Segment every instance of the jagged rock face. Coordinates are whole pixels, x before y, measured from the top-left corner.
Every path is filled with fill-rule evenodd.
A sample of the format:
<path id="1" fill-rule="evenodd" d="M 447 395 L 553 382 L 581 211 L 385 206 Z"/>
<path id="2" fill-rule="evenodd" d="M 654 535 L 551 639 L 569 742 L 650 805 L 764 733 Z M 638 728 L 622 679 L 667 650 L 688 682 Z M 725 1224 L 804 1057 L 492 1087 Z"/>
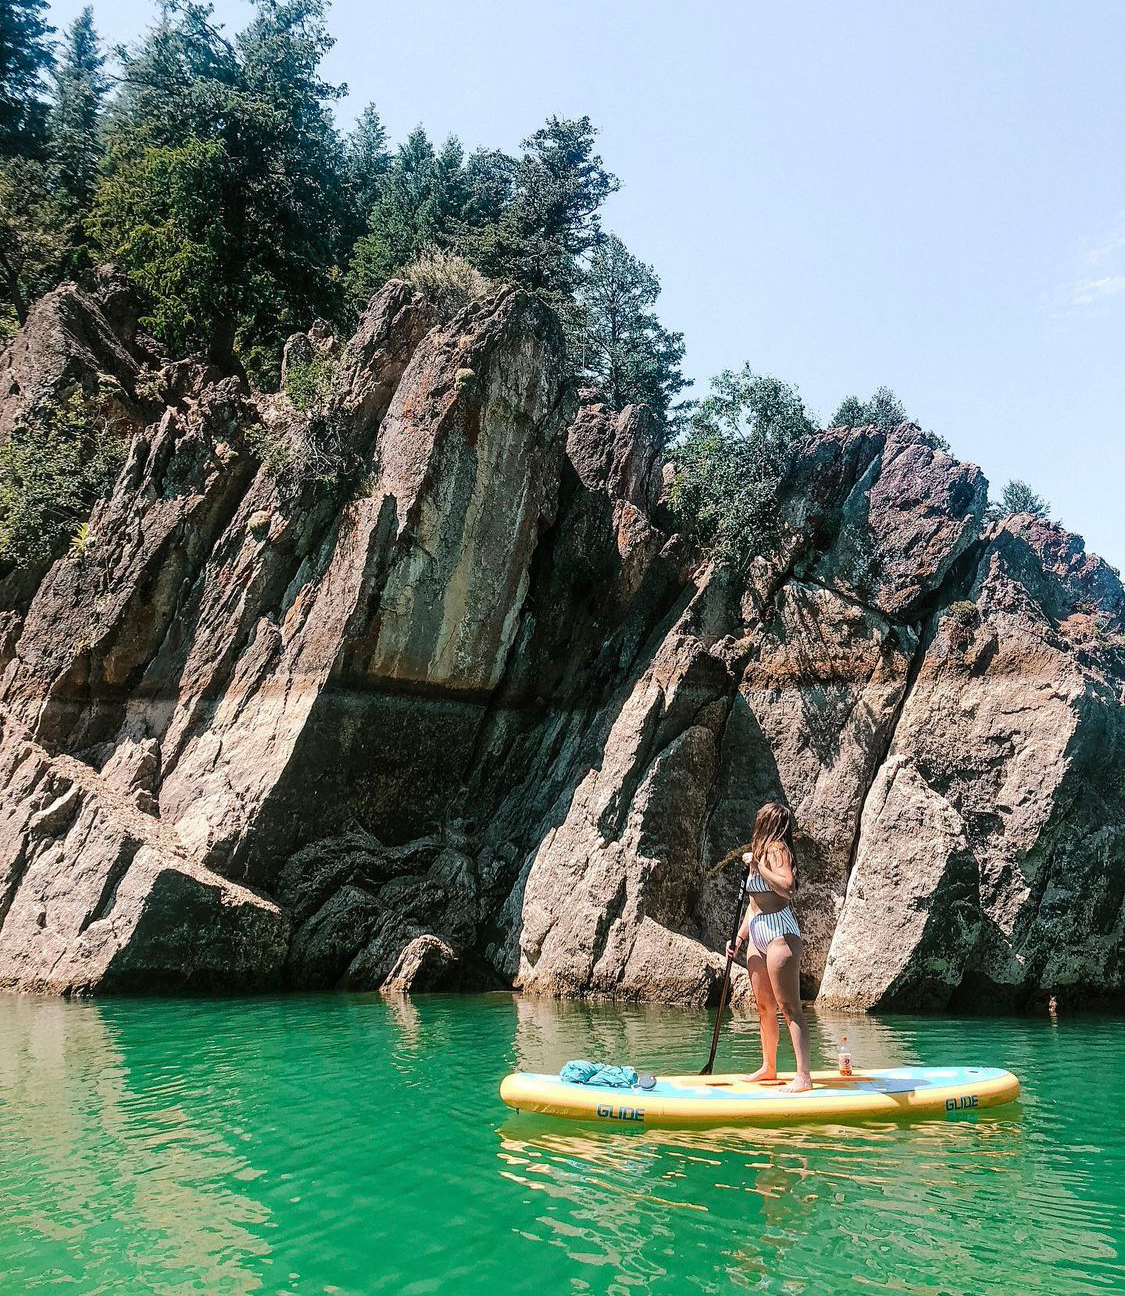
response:
<path id="1" fill-rule="evenodd" d="M 1076 555 L 1058 528 L 1016 517 L 982 547 L 965 600 L 943 609 L 897 725 L 892 746 L 867 799 L 854 869 L 820 992 L 825 1001 L 884 1007 L 1009 1007 L 1054 996 L 1061 1001 L 1121 1000 L 1125 937 L 1125 797 L 1121 678 L 1110 657 L 1077 637 L 1085 617 L 1095 613 L 1105 626 L 1120 624 L 1123 590 L 1107 568 L 1055 560 L 1060 548 Z"/>
<path id="2" fill-rule="evenodd" d="M 136 343 L 137 301 L 126 283 L 112 273 L 101 274 L 93 294 L 67 284 L 46 295 L 33 308 L 25 324 L 0 357 L 0 441 L 6 441 L 15 427 L 37 409 L 58 403 L 74 391 L 99 401 L 109 416 L 137 427 L 143 423 L 143 403 L 137 396 L 137 385 L 144 363 L 154 358 Z"/>
<path id="3" fill-rule="evenodd" d="M 832 1002 L 873 1008 L 1021 1005 L 1044 998 L 1125 997 L 1122 590 L 1115 574 L 1061 529 L 1028 516 L 985 527 L 985 479 L 915 429 L 832 429 L 808 440 L 782 486 L 777 551 L 757 557 L 743 579 L 699 565 L 660 502 L 659 431 L 640 409 L 619 413 L 566 385 L 559 323 L 535 301 L 509 290 L 440 327 L 409 285 L 388 284 L 345 345 L 319 325 L 285 348 L 289 372 L 313 359 L 332 376 L 319 404 L 304 412 L 195 363 L 164 364 L 138 341 L 129 292 L 108 272 L 91 295 L 67 287 L 46 298 L 0 363 L 0 429 L 70 389 L 104 392 L 107 372 L 137 431 L 118 483 L 89 519 L 96 544 L 7 589 L 0 690 L 0 984 L 68 991 L 343 986 L 399 991 L 513 985 L 530 993 L 705 1003 L 714 995 L 737 879 L 709 871 L 713 860 L 747 837 L 761 801 L 783 797 L 797 812 L 806 990 Z"/>
<path id="4" fill-rule="evenodd" d="M 197 864 L 161 822 L 126 796 L 114 792 L 85 763 L 63 755 L 52 757 L 8 720 L 0 747 L 0 773 L 5 785 L 5 807 L 0 824 L 0 986 L 69 992 L 94 988 L 140 992 L 165 989 L 203 990 L 267 988 L 277 983 L 286 953 L 289 922 L 276 903 Z"/>

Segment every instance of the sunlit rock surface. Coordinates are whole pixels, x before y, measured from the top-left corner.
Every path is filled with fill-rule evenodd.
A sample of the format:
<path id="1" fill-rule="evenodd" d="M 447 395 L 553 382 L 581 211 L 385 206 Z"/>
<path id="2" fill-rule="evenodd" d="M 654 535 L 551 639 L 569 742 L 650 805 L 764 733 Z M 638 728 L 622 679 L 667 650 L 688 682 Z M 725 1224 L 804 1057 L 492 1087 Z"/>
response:
<path id="1" fill-rule="evenodd" d="M 507 290 L 443 325 L 407 284 L 387 284 L 346 344 L 319 326 L 286 347 L 289 371 L 314 358 L 331 377 L 311 410 L 195 363 L 166 364 L 139 335 L 128 287 L 106 271 L 89 294 L 65 286 L 43 300 L 0 360 L 0 434 L 73 391 L 100 402 L 131 442 L 117 485 L 90 517 L 91 544 L 38 571 L 0 574 L 0 984 L 61 992 L 345 986 L 400 991 L 515 986 L 529 993 L 705 1004 L 714 996 L 737 879 L 709 866 L 747 836 L 761 801 L 783 796 L 797 813 L 807 993 L 862 1008 L 994 1007 L 1125 999 L 1124 593 L 1116 574 L 1060 527 L 1027 516 L 986 523 L 987 482 L 913 426 L 828 430 L 809 440 L 782 486 L 779 545 L 740 576 L 710 570 L 677 534 L 662 497 L 659 433 L 642 409 L 618 413 L 567 386 L 559 321 L 532 298 Z"/>

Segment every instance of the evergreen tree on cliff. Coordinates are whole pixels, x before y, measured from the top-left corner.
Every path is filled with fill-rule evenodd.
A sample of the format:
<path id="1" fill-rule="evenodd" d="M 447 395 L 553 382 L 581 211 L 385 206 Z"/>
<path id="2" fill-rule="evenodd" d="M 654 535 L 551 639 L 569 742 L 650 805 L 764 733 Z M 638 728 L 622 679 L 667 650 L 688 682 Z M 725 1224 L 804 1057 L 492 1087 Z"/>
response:
<path id="1" fill-rule="evenodd" d="M 366 233 L 356 242 L 349 270 L 349 288 L 355 307 L 360 310 L 375 291 L 410 264 L 426 245 L 447 246 L 452 229 L 464 215 L 471 196 L 471 177 L 466 173 L 462 145 L 451 136 L 437 153 L 423 128 L 417 126 L 399 148 L 381 186 L 378 199 L 370 210 Z"/>
<path id="2" fill-rule="evenodd" d="M 54 286 L 63 275 L 74 236 L 74 213 L 63 197 L 47 150 L 48 128 L 46 106 L 42 98 L 42 76 L 53 67 L 49 35 L 53 30 L 41 18 L 46 5 L 35 1 L 11 3 L 0 0 L 0 339 L 24 321 L 33 299 Z"/>
<path id="3" fill-rule="evenodd" d="M 741 371 L 725 371 L 713 380 L 710 394 L 693 406 L 686 434 L 670 449 L 674 470 L 671 503 L 686 531 L 712 559 L 742 568 L 775 544 L 778 491 L 796 447 L 815 430 L 813 421 L 796 388 L 773 377 L 754 373 L 747 364 Z"/>
<path id="4" fill-rule="evenodd" d="M 232 46 L 212 21 L 211 5 L 168 5 L 140 48 L 125 59 L 125 85 L 111 118 L 109 164 L 96 198 L 93 224 L 107 254 L 127 268 L 152 299 L 148 325 L 176 352 L 204 349 L 224 365 L 236 356 L 260 382 L 274 379 L 285 336 L 338 306 L 336 287 L 345 206 L 343 156 L 326 103 L 341 92 L 320 80 L 318 66 L 332 43 L 324 28 L 322 0 L 256 0 L 254 20 Z"/>
<path id="5" fill-rule="evenodd" d="M 459 229 L 467 231 L 480 230 L 498 221 L 514 197 L 515 178 L 518 167 L 516 159 L 499 150 L 479 149 L 468 157 L 465 166 L 466 198 Z"/>
<path id="6" fill-rule="evenodd" d="M 1048 500 L 1036 492 L 1022 479 L 1012 479 L 1003 488 L 999 501 L 990 501 L 988 515 L 993 521 L 1017 514 L 1031 514 L 1045 520 L 1050 518 L 1051 506 Z"/>
<path id="7" fill-rule="evenodd" d="M 50 37 L 54 29 L 44 20 L 49 6 L 45 0 L 3 0 L 0 4 L 0 157 L 34 154 L 43 146 L 47 108 L 43 98 L 43 78 L 52 62 Z"/>
<path id="8" fill-rule="evenodd" d="M 645 404 L 660 420 L 666 420 L 671 402 L 688 384 L 679 368 L 684 354 L 683 334 L 666 331 L 652 309 L 660 293 L 660 282 L 653 269 L 631 254 L 617 236 L 609 235 L 593 252 L 582 279 L 571 346 L 583 377 L 600 391 L 612 406 L 619 410 L 631 403 Z"/>
<path id="9" fill-rule="evenodd" d="M 370 103 L 363 111 L 345 142 L 345 168 L 350 200 L 353 239 L 359 235 L 366 226 L 368 216 L 380 196 L 392 161 L 387 132 L 374 105 Z"/>
<path id="10" fill-rule="evenodd" d="M 910 420 L 904 404 L 889 387 L 880 386 L 866 402 L 853 395 L 846 398 L 841 402 L 829 425 L 839 427 L 857 427 L 873 425 L 884 431 L 889 431 L 901 423 Z"/>
<path id="11" fill-rule="evenodd" d="M 234 174 L 225 133 L 228 111 L 236 97 L 239 71 L 235 51 L 212 22 L 210 5 L 163 5 L 157 21 L 134 50 L 121 52 L 121 87 L 109 109 L 107 170 L 96 195 L 90 225 L 105 254 L 128 271 L 149 297 L 147 327 L 176 354 L 209 349 L 219 360 L 228 362 L 235 304 Z"/>
<path id="12" fill-rule="evenodd" d="M 256 0 L 257 17 L 237 41 L 242 60 L 242 75 L 234 121 L 233 150 L 241 192 L 235 234 L 248 303 L 239 322 L 239 353 L 257 375 L 277 372 L 281 344 L 295 329 L 308 326 L 317 315 L 333 317 L 340 307 L 337 268 L 342 256 L 346 199 L 343 152 L 327 103 L 345 92 L 321 80 L 317 69 L 334 42 L 324 27 L 325 4 L 320 0 Z"/>
<path id="13" fill-rule="evenodd" d="M 108 112 L 111 144 L 117 148 L 174 147 L 191 139 L 210 140 L 219 138 L 238 80 L 239 70 L 235 50 L 212 20 L 212 5 L 187 2 L 161 4 L 157 20 L 134 49 L 118 51 L 122 66 L 120 89 Z"/>
<path id="14" fill-rule="evenodd" d="M 47 163 L 35 158 L 14 157 L 0 160 L 0 345 L 25 319 L 36 298 L 53 288 L 63 276 L 72 244 L 73 225 L 59 201 Z"/>
<path id="15" fill-rule="evenodd" d="M 89 208 L 97 184 L 99 167 L 104 152 L 101 136 L 101 116 L 108 85 L 104 72 L 105 61 L 94 25 L 92 8 L 87 6 L 67 31 L 60 54 L 52 71 L 53 100 L 48 120 L 49 150 L 58 189 L 79 216 Z"/>
<path id="16" fill-rule="evenodd" d="M 571 120 L 555 117 L 523 143 L 524 152 L 512 176 L 513 197 L 496 219 L 480 229 L 461 231 L 462 250 L 489 276 L 500 281 L 518 283 L 563 308 L 574 296 L 582 279 L 581 259 L 603 240 L 599 211 L 606 198 L 620 187 L 617 178 L 607 171 L 595 150 L 595 131 L 588 117 Z"/>

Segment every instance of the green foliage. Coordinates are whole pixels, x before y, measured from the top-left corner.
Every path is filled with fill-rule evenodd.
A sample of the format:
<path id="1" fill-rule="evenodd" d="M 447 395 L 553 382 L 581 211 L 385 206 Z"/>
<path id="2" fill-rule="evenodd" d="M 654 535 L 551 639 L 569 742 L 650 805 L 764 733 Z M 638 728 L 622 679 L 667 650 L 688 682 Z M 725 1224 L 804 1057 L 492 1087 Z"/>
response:
<path id="1" fill-rule="evenodd" d="M 467 212 L 471 194 L 470 176 L 466 172 L 462 147 L 454 137 L 449 138 L 438 153 L 421 127 L 415 129 L 397 152 L 382 181 L 379 196 L 369 213 L 367 232 L 357 240 L 348 272 L 349 291 L 354 309 L 362 309 L 373 294 L 391 278 L 402 273 L 429 246 L 447 246 L 454 228 Z"/>
<path id="2" fill-rule="evenodd" d="M 0 338 L 22 323 L 34 298 L 55 285 L 64 273 L 75 232 L 75 215 L 60 193 L 47 151 L 47 106 L 43 97 L 43 77 L 52 67 L 50 36 L 54 29 L 45 22 L 46 0 L 0 0 Z"/>
<path id="3" fill-rule="evenodd" d="M 464 257 L 432 245 L 422 249 L 417 259 L 403 271 L 403 277 L 417 288 L 433 304 L 439 319 L 446 323 L 473 301 L 480 300 L 496 292 L 498 285 L 484 276 Z"/>
<path id="4" fill-rule="evenodd" d="M 33 301 L 58 283 L 65 272 L 70 251 L 75 241 L 74 218 L 69 206 L 63 203 L 54 184 L 50 167 L 39 159 L 15 157 L 0 160 L 0 320 L 8 320 L 7 328 L 22 323 Z"/>
<path id="5" fill-rule="evenodd" d="M 461 234 L 479 230 L 497 221 L 513 199 L 516 173 L 519 166 L 515 159 L 500 150 L 480 149 L 468 156 L 465 164 L 463 188 L 464 200 L 458 229 Z"/>
<path id="6" fill-rule="evenodd" d="M 286 489 L 297 490 L 309 484 L 332 487 L 351 474 L 357 463 L 348 438 L 347 419 L 342 415 L 334 398 L 342 357 L 340 352 L 310 350 L 295 359 L 291 354 L 284 374 L 284 390 L 289 399 L 290 410 L 281 406 L 270 422 L 252 425 L 247 432 L 248 443 L 263 465 Z"/>
<path id="7" fill-rule="evenodd" d="M 796 389 L 773 377 L 756 375 L 746 365 L 740 372 L 726 371 L 713 380 L 711 393 L 692 407 L 686 433 L 670 450 L 674 471 L 670 502 L 684 529 L 715 561 L 728 562 L 741 569 L 776 542 L 777 489 L 790 465 L 795 448 L 815 430 L 813 422 Z"/>
<path id="8" fill-rule="evenodd" d="M 654 272 L 600 230 L 600 205 L 619 185 L 597 154 L 590 119 L 553 118 L 524 141 L 519 159 L 485 148 L 468 155 L 454 136 L 436 150 L 420 127 L 392 154 L 378 111 L 368 105 L 345 141 L 336 131 L 328 106 L 342 91 L 321 79 L 320 64 L 333 43 L 324 26 L 325 0 L 253 0 L 250 24 L 232 39 L 215 20 L 213 5 L 195 0 L 164 0 L 138 44 L 115 52 L 122 70 L 107 106 L 105 60 L 88 6 L 65 34 L 57 67 L 51 68 L 44 0 L 11 0 L 0 9 L 0 138 L 28 140 L 43 77 L 50 70 L 52 94 L 41 153 L 0 161 L 0 335 L 24 319 L 31 301 L 66 275 L 83 276 L 95 255 L 120 264 L 146 296 L 143 325 L 175 356 L 202 352 L 224 368 L 243 368 L 259 386 L 274 384 L 285 338 L 321 317 L 343 325 L 391 276 L 406 274 L 447 317 L 506 282 L 519 284 L 554 305 L 567 320 L 585 372 L 617 407 L 637 400 L 663 417 L 682 388 L 683 337 L 664 329 L 653 309 L 660 287 Z M 297 371 L 290 378 L 297 404 L 316 401 Z"/>
<path id="9" fill-rule="evenodd" d="M 147 288 L 154 304 L 147 325 L 173 350 L 206 347 L 215 359 L 228 363 L 234 354 L 260 383 L 275 377 L 285 336 L 320 313 L 331 316 L 336 305 L 345 202 L 342 152 L 326 103 L 340 92 L 319 79 L 317 67 L 332 43 L 323 28 L 321 0 L 255 0 L 255 17 L 232 47 L 212 24 L 210 5 L 170 5 L 136 53 L 125 55 L 125 87 L 110 118 L 108 171 L 96 199 L 94 226 L 105 250 Z"/>
<path id="10" fill-rule="evenodd" d="M 190 138 L 219 139 L 226 112 L 237 89 L 239 68 L 235 51 L 211 20 L 213 6 L 189 2 L 160 5 L 158 20 L 134 49 L 119 49 L 116 54 L 122 66 L 119 91 L 110 110 L 108 127 L 111 144 L 120 156 L 149 147 L 176 147 Z"/>
<path id="11" fill-rule="evenodd" d="M 105 152 L 100 129 L 103 103 L 109 83 L 103 72 L 105 61 L 94 26 L 92 9 L 87 5 L 65 34 L 62 51 L 52 72 L 53 100 L 48 119 L 49 153 L 59 191 L 69 200 L 77 217 L 89 207 L 97 183 L 99 166 Z"/>
<path id="12" fill-rule="evenodd" d="M 238 354 L 253 376 L 265 383 L 276 374 L 285 337 L 317 316 L 334 317 L 340 301 L 336 267 L 342 256 L 343 217 L 346 206 L 342 151 L 328 104 L 344 92 L 320 80 L 318 66 L 334 43 L 324 27 L 325 4 L 320 0 L 256 0 L 257 17 L 237 40 L 241 63 L 239 89 L 229 129 L 236 198 L 231 215 L 239 308 L 236 332 Z"/>
<path id="13" fill-rule="evenodd" d="M 495 217 L 479 228 L 462 228 L 459 232 L 460 249 L 489 276 L 500 281 L 517 283 L 556 305 L 565 305 L 578 290 L 582 276 L 581 260 L 603 239 L 598 211 L 607 197 L 618 189 L 620 183 L 605 167 L 594 149 L 595 131 L 588 117 L 570 120 L 551 116 L 546 125 L 523 142 L 524 153 L 511 172 L 511 197 Z"/>
<path id="14" fill-rule="evenodd" d="M 88 6 L 66 32 L 57 66 L 52 69 L 45 0 L 0 0 L 0 336 L 24 319 L 31 300 L 67 275 L 81 279 L 96 256 L 118 263 L 146 295 L 142 324 L 175 356 L 201 352 L 225 369 L 243 368 L 259 386 L 274 385 L 284 339 L 322 317 L 342 327 L 391 276 L 408 274 L 447 317 L 506 281 L 519 284 L 553 304 L 573 325 L 580 316 L 589 372 L 616 405 L 641 400 L 662 415 L 681 388 L 682 337 L 663 328 L 652 309 L 660 285 L 652 272 L 600 231 L 600 206 L 619 185 L 596 154 L 590 119 L 553 118 L 524 141 L 520 158 L 484 148 L 467 156 L 455 136 L 436 149 L 420 127 L 392 154 L 378 110 L 369 104 L 345 140 L 336 131 L 329 106 L 343 91 L 321 79 L 320 65 L 333 43 L 325 28 L 325 0 L 251 0 L 251 20 L 235 37 L 226 36 L 210 2 L 163 0 L 138 44 L 115 51 L 121 70 L 108 101 L 105 60 Z M 40 91 L 48 71 L 52 89 L 49 115 Z"/>
<path id="15" fill-rule="evenodd" d="M 1032 514 L 1047 520 L 1050 516 L 1051 508 L 1050 502 L 1035 492 L 1025 481 L 1013 479 L 1004 487 L 999 501 L 990 502 L 989 515 L 993 520 L 1017 514 Z"/>
<path id="16" fill-rule="evenodd" d="M 881 385 L 866 402 L 855 396 L 845 397 L 831 421 L 831 427 L 857 427 L 874 425 L 884 431 L 889 431 L 901 423 L 910 421 L 904 405 L 891 389 Z"/>
<path id="17" fill-rule="evenodd" d="M 216 338 L 228 330 L 235 309 L 233 275 L 233 237 L 215 213 L 223 207 L 229 160 L 222 142 L 189 139 L 177 146 L 149 145 L 112 168 L 99 189 L 90 224 L 99 241 L 146 292 L 151 307 L 143 323 L 176 354 L 212 349 Z"/>
<path id="18" fill-rule="evenodd" d="M 689 384 L 680 368 L 684 353 L 683 335 L 666 331 L 652 309 L 660 292 L 659 279 L 651 268 L 632 255 L 618 237 L 610 234 L 592 253 L 587 271 L 583 274 L 572 330 L 572 347 L 583 378 L 602 393 L 607 401 L 618 410 L 632 403 L 644 404 L 661 420 L 666 422 L 672 400 Z"/>
<path id="19" fill-rule="evenodd" d="M 257 422 L 249 425 L 245 430 L 245 440 L 250 451 L 273 477 L 280 478 L 289 472 L 294 462 L 294 452 L 285 426 L 275 426 Z"/>
<path id="20" fill-rule="evenodd" d="M 86 556 L 96 543 L 95 534 L 91 531 L 89 521 L 83 521 L 78 526 L 70 538 L 69 547 L 70 556 L 77 559 Z"/>
<path id="21" fill-rule="evenodd" d="M 307 486 L 332 489 L 342 481 L 350 480 L 358 465 L 356 457 L 347 443 L 345 421 L 317 395 L 316 403 L 288 418 L 280 418 L 269 424 L 259 423 L 251 425 L 246 432 L 247 444 L 269 474 L 279 481 L 285 490 L 298 491 Z"/>
<path id="22" fill-rule="evenodd" d="M 52 63 L 50 37 L 54 29 L 44 20 L 48 9 L 47 0 L 4 0 L 0 5 L 0 157 L 36 155 L 43 146 L 46 118 L 46 106 L 42 97 L 42 79 Z"/>
<path id="23" fill-rule="evenodd" d="M 62 543 L 98 498 L 109 492 L 125 455 L 125 441 L 100 418 L 93 416 L 84 398 L 77 393 L 53 409 L 18 425 L 0 451 L 0 560 L 19 566 L 47 560 L 57 555 Z"/>
<path id="24" fill-rule="evenodd" d="M 385 179 L 391 166 L 392 159 L 386 130 L 374 105 L 367 105 L 345 143 L 345 168 L 349 194 L 354 238 L 365 228 L 369 214 L 381 195 Z"/>
<path id="25" fill-rule="evenodd" d="M 844 399 L 833 416 L 829 426 L 854 428 L 874 425 L 882 431 L 889 432 L 900 424 L 913 422 L 903 403 L 890 388 L 881 385 L 868 400 L 864 401 L 853 395 Z M 932 429 L 923 433 L 932 447 L 950 454 L 950 443 Z"/>
<path id="26" fill-rule="evenodd" d="M 285 376 L 284 389 L 294 406 L 303 413 L 325 404 L 339 371 L 339 357 L 329 354 L 315 354 L 306 360 L 294 362 L 288 366 Z"/>

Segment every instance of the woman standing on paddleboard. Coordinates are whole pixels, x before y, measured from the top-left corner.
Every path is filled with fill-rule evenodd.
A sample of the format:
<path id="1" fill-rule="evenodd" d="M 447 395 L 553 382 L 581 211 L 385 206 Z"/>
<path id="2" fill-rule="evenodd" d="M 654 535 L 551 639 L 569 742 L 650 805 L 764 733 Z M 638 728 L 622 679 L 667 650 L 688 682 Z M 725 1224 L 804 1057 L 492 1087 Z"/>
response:
<path id="1" fill-rule="evenodd" d="M 792 813 L 780 803 L 767 803 L 757 813 L 751 842 L 731 853 L 726 860 L 740 855 L 748 870 L 749 903 L 734 944 L 727 947 L 727 956 L 737 958 L 744 948 L 747 952 L 746 963 L 761 1022 L 763 1064 L 749 1079 L 764 1080 L 776 1078 L 779 1033 L 778 1010 L 785 1016 L 797 1059 L 796 1077 L 784 1088 L 795 1093 L 812 1088 L 809 1035 L 800 997 L 800 970 L 802 939 L 792 903 L 797 891 L 797 866 L 792 843 Z"/>

